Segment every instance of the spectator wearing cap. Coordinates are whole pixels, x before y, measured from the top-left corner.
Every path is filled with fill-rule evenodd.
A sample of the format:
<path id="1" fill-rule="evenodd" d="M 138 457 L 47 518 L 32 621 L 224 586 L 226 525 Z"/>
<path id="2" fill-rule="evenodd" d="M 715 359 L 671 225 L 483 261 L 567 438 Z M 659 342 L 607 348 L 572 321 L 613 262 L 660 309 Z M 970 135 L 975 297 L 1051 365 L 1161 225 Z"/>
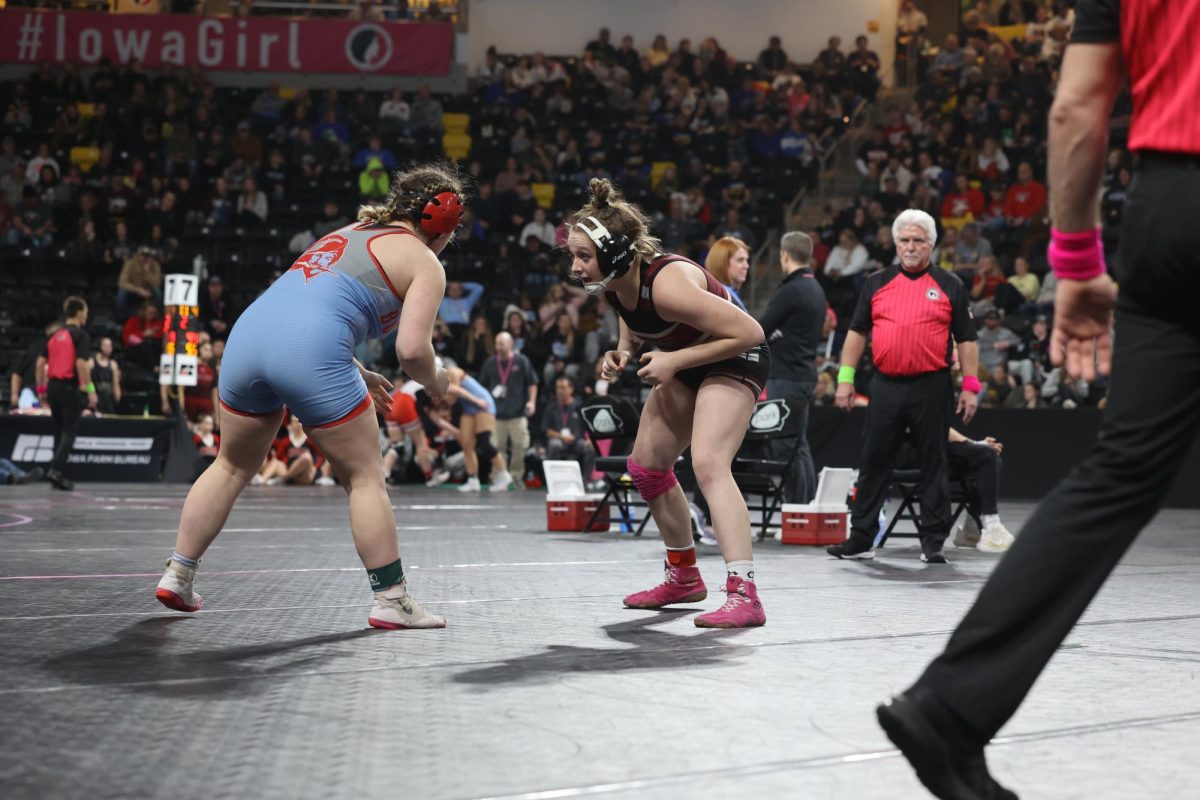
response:
<path id="1" fill-rule="evenodd" d="M 199 299 L 199 311 L 200 317 L 206 329 L 214 340 L 225 340 L 230 329 L 236 319 L 236 313 L 225 295 L 225 289 L 222 278 L 217 275 L 211 275 L 207 281 L 206 290 Z"/>
<path id="2" fill-rule="evenodd" d="M 7 235 L 7 243 L 16 246 L 23 246 L 39 249 L 49 247 L 53 242 L 54 221 L 52 213 L 32 186 L 25 186 L 22 190 L 22 203 L 14 210 L 13 225 Z"/>
<path id="3" fill-rule="evenodd" d="M 147 246 L 142 246 L 124 263 L 118 279 L 118 289 L 116 299 L 116 310 L 118 318 L 127 316 L 140 304 L 147 301 L 159 302 L 163 276 L 161 264 L 153 255 L 151 248 Z"/>
<path id="4" fill-rule="evenodd" d="M 237 131 L 229 143 L 230 150 L 235 158 L 241 158 L 249 166 L 256 169 L 260 166 L 263 156 L 263 143 L 260 137 L 254 133 L 248 120 L 243 120 L 238 124 Z"/>
<path id="5" fill-rule="evenodd" d="M 989 373 L 998 366 L 1007 367 L 1009 360 L 1017 360 L 1022 344 L 1021 338 L 1011 330 L 1000 325 L 1000 313 L 993 309 L 985 312 L 983 328 L 978 331 L 979 367 Z"/>

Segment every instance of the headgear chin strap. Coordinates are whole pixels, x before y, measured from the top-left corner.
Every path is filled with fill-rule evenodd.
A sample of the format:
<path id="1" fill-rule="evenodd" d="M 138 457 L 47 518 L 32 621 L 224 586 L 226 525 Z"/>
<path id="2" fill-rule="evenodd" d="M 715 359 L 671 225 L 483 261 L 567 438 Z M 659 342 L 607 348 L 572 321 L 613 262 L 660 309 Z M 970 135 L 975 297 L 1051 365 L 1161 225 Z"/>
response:
<path id="1" fill-rule="evenodd" d="M 589 282 L 583 283 L 582 287 L 589 296 L 594 296 L 606 291 L 608 285 L 615 276 L 615 273 L 610 273 L 597 282 Z"/>
<path id="2" fill-rule="evenodd" d="M 598 262 L 605 277 L 597 282 L 585 283 L 583 289 L 590 295 L 595 295 L 606 290 L 609 283 L 614 279 L 624 276 L 631 267 L 637 255 L 633 241 L 624 234 L 611 232 L 593 215 L 577 223 L 577 227 L 587 235 L 596 248 Z"/>

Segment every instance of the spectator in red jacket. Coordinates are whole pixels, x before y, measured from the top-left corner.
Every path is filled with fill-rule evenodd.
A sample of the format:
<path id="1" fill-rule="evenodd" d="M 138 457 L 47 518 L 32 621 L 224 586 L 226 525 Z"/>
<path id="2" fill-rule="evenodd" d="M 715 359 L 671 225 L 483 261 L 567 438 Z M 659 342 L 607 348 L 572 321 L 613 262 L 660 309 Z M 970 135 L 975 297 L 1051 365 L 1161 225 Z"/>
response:
<path id="1" fill-rule="evenodd" d="M 977 219 L 982 215 L 985 205 L 985 199 L 983 193 L 978 189 L 970 186 L 968 176 L 963 173 L 955 175 L 955 184 L 954 191 L 947 194 L 943 202 L 941 212 L 943 224 L 948 225 L 953 225 L 958 222 Z"/>
<path id="2" fill-rule="evenodd" d="M 153 340 L 150 344 L 156 348 L 160 346 L 163 335 L 163 321 L 158 304 L 152 300 L 146 300 L 140 307 L 137 313 L 129 317 L 124 323 L 121 336 L 122 344 L 125 349 L 137 348 L 143 346 L 149 340 Z"/>

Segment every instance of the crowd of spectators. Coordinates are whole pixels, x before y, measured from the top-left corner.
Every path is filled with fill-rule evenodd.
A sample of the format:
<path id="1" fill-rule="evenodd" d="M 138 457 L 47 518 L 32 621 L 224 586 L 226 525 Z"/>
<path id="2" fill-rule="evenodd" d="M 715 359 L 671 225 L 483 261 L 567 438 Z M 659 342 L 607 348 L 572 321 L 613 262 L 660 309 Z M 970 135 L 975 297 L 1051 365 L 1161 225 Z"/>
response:
<path id="1" fill-rule="evenodd" d="M 716 239 L 729 236 L 755 248 L 788 224 L 783 211 L 799 189 L 817 180 L 821 156 L 842 137 L 856 110 L 880 92 L 880 61 L 863 35 L 847 51 L 835 36 L 820 53 L 789 54 L 781 37 L 773 36 L 754 60 L 738 61 L 712 36 L 700 42 L 614 38 L 603 28 L 581 53 L 564 56 L 488 52 L 465 95 L 391 92 L 216 87 L 199 69 L 148 71 L 138 66 L 44 64 L 25 78 L 0 84 L 5 136 L 0 143 L 0 247 L 7 266 L 0 284 L 8 312 L 0 312 L 1 352 L 11 370 L 51 316 L 64 288 L 86 292 L 96 333 L 113 341 L 126 389 L 113 408 L 127 412 L 164 411 L 155 376 L 163 272 L 186 271 L 210 276 L 202 301 L 213 377 L 219 372 L 220 345 L 237 314 L 311 242 L 351 220 L 358 204 L 386 193 L 392 167 L 443 155 L 469 137 L 460 162 L 473 178 L 474 194 L 458 240 L 445 258 L 450 281 L 434 340 L 440 354 L 478 377 L 503 331 L 530 361 L 543 391 L 530 418 L 533 448 L 563 450 L 563 427 L 544 424 L 564 378 L 574 399 L 597 391 L 596 361 L 616 337 L 616 317 L 602 302 L 563 282 L 557 255 L 563 215 L 576 207 L 590 177 L 611 177 L 656 220 L 656 232 L 670 249 L 703 262 Z M 1105 389 L 1060 380 L 1045 356 L 1045 318 L 1052 313 L 1053 279 L 1045 275 L 1045 120 L 1071 15 L 1069 4 L 1024 1 L 979 5 L 939 47 L 920 47 L 919 80 L 910 104 L 886 112 L 856 150 L 861 187 L 850 204 L 831 208 L 814 231 L 816 265 L 832 306 L 829 320 L 844 330 L 865 274 L 895 260 L 889 222 L 903 207 L 925 208 L 940 221 L 936 263 L 966 280 L 985 333 L 996 329 L 985 405 L 1096 405 Z M 1112 248 L 1130 176 L 1128 155 L 1117 148 L 1111 157 L 1104 201 L 1105 243 Z M 384 370 L 397 366 L 387 341 L 363 348 L 361 359 Z M 1003 21 L 1031 22 L 1015 39 L 988 30 L 991 10 Z M 194 389 L 191 414 L 211 413 L 211 391 Z M 840 329 L 833 327 L 824 361 L 834 367 Z M 832 386 L 822 381 L 817 403 L 832 398 Z"/>
<path id="2" fill-rule="evenodd" d="M 974 314 L 981 327 L 982 405 L 1000 407 L 1072 407 L 1101 405 L 1107 387 L 1102 379 L 1094 386 L 1064 380 L 1048 359 L 1046 330 L 1053 311 L 1055 283 L 1045 258 L 1050 222 L 1045 181 L 1047 116 L 1057 82 L 1064 43 L 1073 21 L 1072 2 L 981 1 L 963 17 L 961 28 L 935 45 L 926 35 L 927 20 L 914 3 L 904 0 L 901 10 L 907 20 L 902 36 L 912 37 L 917 81 L 909 102 L 891 104 L 857 146 L 854 160 L 861 183 L 850 203 L 826 206 L 823 220 L 810 233 L 827 246 L 817 248 L 817 270 L 842 332 L 849 323 L 863 280 L 872 271 L 897 262 L 890 226 L 897 212 L 910 207 L 925 210 L 938 221 L 938 241 L 933 263 L 958 275 L 968 285 Z M 1115 259 L 1119 223 L 1132 174 L 1129 153 L 1115 145 L 1109 156 L 1103 199 L 1104 240 L 1110 263 Z M 832 386 L 826 385 L 817 402 L 832 402 Z M 1114 131 L 1113 144 L 1120 144 L 1120 129 Z M 860 375 L 864 387 L 870 375 Z"/>

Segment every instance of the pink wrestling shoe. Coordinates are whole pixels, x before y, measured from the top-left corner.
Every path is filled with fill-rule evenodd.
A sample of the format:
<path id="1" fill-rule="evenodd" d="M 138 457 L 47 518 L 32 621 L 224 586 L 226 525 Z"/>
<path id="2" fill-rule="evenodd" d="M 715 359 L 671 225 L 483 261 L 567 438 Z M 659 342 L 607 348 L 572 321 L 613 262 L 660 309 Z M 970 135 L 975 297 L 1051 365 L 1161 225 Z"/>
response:
<path id="1" fill-rule="evenodd" d="M 694 620 L 695 626 L 703 628 L 736 628 L 760 626 L 766 623 L 765 612 L 758 598 L 756 587 L 753 582 L 732 575 L 727 577 L 726 591 L 727 599 L 724 605 L 718 610 L 701 615 Z"/>
<path id="2" fill-rule="evenodd" d="M 650 609 L 657 609 L 671 604 L 699 602 L 707 598 L 707 590 L 701 576 L 699 568 L 695 566 L 672 567 L 669 563 L 664 562 L 666 579 L 663 583 L 651 589 L 629 595 L 624 598 L 624 605 L 629 608 Z"/>

